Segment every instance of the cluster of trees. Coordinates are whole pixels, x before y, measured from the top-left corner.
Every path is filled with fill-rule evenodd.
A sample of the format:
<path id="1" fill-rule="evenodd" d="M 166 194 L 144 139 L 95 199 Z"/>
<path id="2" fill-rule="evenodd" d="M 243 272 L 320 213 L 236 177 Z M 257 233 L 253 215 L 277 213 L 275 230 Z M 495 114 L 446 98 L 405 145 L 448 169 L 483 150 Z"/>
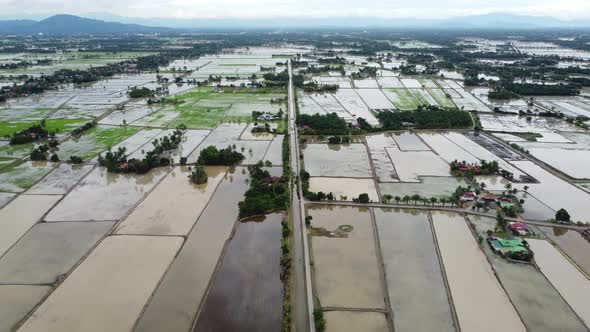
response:
<path id="1" fill-rule="evenodd" d="M 491 175 L 496 174 L 500 171 L 498 161 L 487 162 L 486 160 L 481 160 L 480 164 L 474 163 L 471 164 L 464 161 L 455 160 L 450 163 L 450 167 L 451 173 L 456 176 L 460 176 L 464 175 L 468 178 L 473 179 L 477 175 Z"/>
<path id="2" fill-rule="evenodd" d="M 341 118 L 335 113 L 332 113 L 324 115 L 317 114 L 313 115 L 301 114 L 297 116 L 297 125 L 302 128 L 302 134 L 307 135 L 348 135 L 352 128 Z"/>
<path id="3" fill-rule="evenodd" d="M 252 133 L 262 133 L 264 132 L 269 133 L 273 132 L 273 128 L 272 130 L 269 123 L 264 123 L 264 125 L 255 125 L 251 130 Z"/>
<path id="4" fill-rule="evenodd" d="M 308 92 L 325 93 L 333 93 L 338 91 L 339 87 L 339 85 L 335 84 L 318 84 L 317 82 L 313 81 L 312 82 L 304 83 L 302 87 L 304 91 Z"/>
<path id="5" fill-rule="evenodd" d="M 418 129 L 443 129 L 468 128 L 473 126 L 473 121 L 469 113 L 458 109 L 445 109 L 437 106 L 430 105 L 428 106 L 421 106 L 415 110 L 411 111 L 391 112 L 380 112 L 377 116 L 382 123 L 385 130 L 399 130 L 404 128 L 404 122 L 411 124 Z"/>
<path id="6" fill-rule="evenodd" d="M 34 62 L 23 60 L 17 62 L 13 62 L 5 63 L 0 64 L 0 69 L 3 70 L 9 70 L 13 69 L 24 68 L 35 65 L 47 65 L 51 64 L 52 60 L 50 59 L 39 59 Z"/>
<path id="7" fill-rule="evenodd" d="M 359 194 L 359 196 L 355 198 L 353 198 L 353 202 L 359 203 L 363 203 L 365 204 L 371 202 L 371 201 L 368 194 L 366 193 L 361 193 L 363 194 Z"/>
<path id="8" fill-rule="evenodd" d="M 331 72 L 340 72 L 342 76 L 344 76 L 346 72 L 343 65 L 334 65 L 316 66 L 312 65 L 303 70 L 300 71 L 300 73 L 305 74 L 319 74 Z"/>
<path id="9" fill-rule="evenodd" d="M 75 137 L 77 137 L 81 135 L 85 132 L 91 129 L 97 125 L 97 122 L 94 120 L 84 124 L 83 126 L 76 128 L 75 129 L 71 131 L 71 135 Z"/>
<path id="10" fill-rule="evenodd" d="M 328 144 L 347 144 L 351 142 L 350 137 L 346 136 L 331 136 L 329 137 L 328 138 Z"/>
<path id="11" fill-rule="evenodd" d="M 351 77 L 354 79 L 358 79 L 370 77 L 376 77 L 378 68 L 374 67 L 361 67 L 358 72 L 357 72 L 352 73 Z"/>
<path id="12" fill-rule="evenodd" d="M 162 153 L 178 148 L 187 127 L 180 125 L 170 136 L 165 136 L 159 139 L 155 139 L 152 143 L 153 149 L 147 152 L 141 160 L 134 158 L 127 160 L 126 151 L 125 147 L 120 147 L 117 151 L 113 152 L 109 150 L 104 157 L 99 153 L 98 160 L 99 165 L 106 167 L 108 172 L 117 173 L 131 173 L 144 174 L 156 167 L 162 166 L 166 166 L 170 164 L 170 159 L 164 157 L 160 157 Z"/>
<path id="13" fill-rule="evenodd" d="M 138 88 L 139 87 L 133 87 L 128 93 L 129 97 L 134 98 L 150 98 L 155 96 L 155 91 L 150 89 L 146 87 L 142 87 Z"/>
<path id="14" fill-rule="evenodd" d="M 334 56 L 336 57 L 321 57 L 317 59 L 318 63 L 321 64 L 338 64 L 342 65 L 346 64 L 346 59 L 342 57 Z"/>
<path id="15" fill-rule="evenodd" d="M 230 166 L 239 164 L 245 157 L 242 153 L 238 152 L 236 147 L 237 146 L 233 145 L 223 149 L 219 149 L 214 146 L 209 146 L 201 151 L 198 159 L 196 164 L 207 165 L 219 165 Z"/>
<path id="16" fill-rule="evenodd" d="M 458 203 L 458 198 L 456 199 L 452 197 L 438 197 L 434 196 L 430 197 L 424 197 L 420 195 L 416 194 L 413 195 L 395 196 L 386 193 L 383 197 L 383 203 L 389 204 L 393 199 L 398 205 L 401 200 L 404 204 L 408 204 L 413 201 L 415 206 L 421 201 L 424 205 L 429 204 L 433 205 L 437 203 L 441 203 L 444 207 L 447 203 L 452 205 Z M 463 193 L 461 191 L 461 196 Z"/>
<path id="17" fill-rule="evenodd" d="M 204 166 L 199 164 L 196 164 L 193 168 L 191 174 L 188 176 L 191 181 L 192 182 L 196 184 L 202 184 L 207 183 L 208 179 Z"/>
<path id="18" fill-rule="evenodd" d="M 9 142 L 10 145 L 15 145 L 24 144 L 36 141 L 47 138 L 49 136 L 49 132 L 45 127 L 45 122 L 43 119 L 39 124 L 35 124 L 28 128 L 22 130 L 18 132 L 14 133 Z"/>
<path id="19" fill-rule="evenodd" d="M 289 183 L 284 177 L 272 177 L 268 171 L 263 169 L 264 164 L 261 162 L 248 167 L 250 178 L 250 188 L 246 191 L 244 200 L 238 203 L 240 218 L 261 214 L 275 210 L 288 208 L 289 200 L 290 196 L 288 187 Z"/>
<path id="20" fill-rule="evenodd" d="M 521 83 L 515 83 L 511 84 L 504 85 L 504 88 L 509 91 L 521 95 L 526 95 L 533 96 L 537 95 L 542 96 L 576 96 L 580 94 L 580 90 L 578 86 L 573 84 L 543 84 Z"/>
<path id="21" fill-rule="evenodd" d="M 282 229 L 281 252 L 280 267 L 281 265 L 281 273 L 280 278 L 283 284 L 283 315 L 281 331 L 291 331 L 292 314 L 290 296 L 290 279 L 292 263 L 290 244 L 291 229 L 287 220 L 282 220 L 281 225 Z"/>

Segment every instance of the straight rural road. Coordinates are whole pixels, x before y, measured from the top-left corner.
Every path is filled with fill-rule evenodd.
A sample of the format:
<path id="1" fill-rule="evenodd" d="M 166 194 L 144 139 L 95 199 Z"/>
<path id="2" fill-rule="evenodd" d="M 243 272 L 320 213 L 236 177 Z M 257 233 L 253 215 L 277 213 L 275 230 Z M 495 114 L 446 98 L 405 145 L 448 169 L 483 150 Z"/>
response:
<path id="1" fill-rule="evenodd" d="M 311 277 L 309 259 L 309 249 L 303 215 L 304 215 L 303 201 L 299 197 L 303 197 L 301 192 L 299 174 L 299 154 L 297 130 L 295 119 L 296 118 L 294 89 L 293 85 L 291 61 L 289 59 L 288 64 L 289 81 L 288 92 L 288 113 L 289 119 L 288 123 L 290 143 L 290 155 L 291 169 L 293 173 L 293 178 L 298 180 L 292 194 L 291 209 L 292 213 L 294 244 L 294 260 L 293 260 L 295 275 L 295 331 L 300 332 L 315 331 L 313 319 L 313 300 L 311 286 Z"/>

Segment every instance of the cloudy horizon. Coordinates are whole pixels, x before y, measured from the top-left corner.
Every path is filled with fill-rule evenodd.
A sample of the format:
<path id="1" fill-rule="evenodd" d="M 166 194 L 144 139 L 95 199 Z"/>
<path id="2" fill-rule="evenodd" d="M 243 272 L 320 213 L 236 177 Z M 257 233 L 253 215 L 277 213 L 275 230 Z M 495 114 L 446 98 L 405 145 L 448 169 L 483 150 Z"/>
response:
<path id="1" fill-rule="evenodd" d="M 439 1 L 435 0 L 415 0 L 411 1 L 393 0 L 366 0 L 359 5 L 359 1 L 345 0 L 218 0 L 96 0 L 0 0 L 2 10 L 1 17 L 18 17 L 27 18 L 48 16 L 56 14 L 90 15 L 98 13 L 137 18 L 177 18 L 181 19 L 200 18 L 229 18 L 260 19 L 284 17 L 310 18 L 327 17 L 360 17 L 429 19 L 500 13 L 534 16 L 549 16 L 565 20 L 573 20 L 590 19 L 590 0 L 568 0 L 558 2 L 554 0 L 492 0 L 482 4 L 464 0 Z"/>

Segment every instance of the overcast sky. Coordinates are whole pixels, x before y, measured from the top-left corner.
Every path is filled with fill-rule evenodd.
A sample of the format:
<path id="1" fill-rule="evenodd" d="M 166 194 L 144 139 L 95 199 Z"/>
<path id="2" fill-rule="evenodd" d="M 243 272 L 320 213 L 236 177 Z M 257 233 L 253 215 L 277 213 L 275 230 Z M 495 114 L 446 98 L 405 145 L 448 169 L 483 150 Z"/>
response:
<path id="1" fill-rule="evenodd" d="M 590 0 L 365 0 L 361 1 L 357 0 L 0 0 L 0 16 L 17 16 L 48 15 L 62 13 L 81 15 L 89 13 L 107 13 L 124 16 L 139 17 L 215 18 L 239 17 L 244 18 L 264 18 L 282 16 L 327 17 L 360 16 L 419 18 L 436 18 L 500 12 L 537 16 L 544 15 L 557 17 L 563 19 L 590 19 Z"/>

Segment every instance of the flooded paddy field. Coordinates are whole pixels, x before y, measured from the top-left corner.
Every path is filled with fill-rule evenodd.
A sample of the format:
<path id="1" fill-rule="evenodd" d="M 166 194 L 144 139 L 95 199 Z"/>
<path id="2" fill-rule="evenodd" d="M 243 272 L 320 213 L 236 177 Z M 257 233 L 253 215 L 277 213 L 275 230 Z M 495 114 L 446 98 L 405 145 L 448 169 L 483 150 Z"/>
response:
<path id="1" fill-rule="evenodd" d="M 546 171 L 537 165 L 530 161 L 515 161 L 510 162 L 537 180 L 541 183 L 534 183 L 528 184 L 529 187 L 528 192 L 555 211 L 564 208 L 568 211 L 574 221 L 588 221 L 588 216 L 587 212 L 590 205 L 590 194 L 575 186 Z"/>
<path id="2" fill-rule="evenodd" d="M 529 150 L 532 155 L 536 158 L 574 179 L 590 179 L 590 168 L 587 166 L 590 165 L 590 150 L 567 149 L 557 148 L 530 148 Z"/>
<path id="3" fill-rule="evenodd" d="M 279 135 L 274 137 L 274 138 L 270 144 L 266 153 L 263 158 L 265 161 L 269 161 L 273 164 L 271 165 L 280 166 L 283 164 L 282 155 L 282 146 L 285 136 Z"/>
<path id="4" fill-rule="evenodd" d="M 120 125 L 129 124 L 150 114 L 155 112 L 159 109 L 153 106 L 149 106 L 141 106 L 128 109 L 114 111 L 104 118 L 99 121 L 100 124 L 111 125 Z"/>
<path id="5" fill-rule="evenodd" d="M 460 327 L 462 331 L 495 331 L 498 317 L 502 317 L 502 328 L 512 331 L 526 331 L 525 327 L 495 276 L 486 258 L 479 248 L 476 240 L 463 217 L 457 214 L 437 212 L 432 214 L 433 223 L 443 263 Z"/>
<path id="6" fill-rule="evenodd" d="M 388 99 L 380 89 L 357 89 L 355 90 L 368 106 L 371 109 L 390 109 L 394 108 L 394 104 Z"/>
<path id="7" fill-rule="evenodd" d="M 448 163 L 450 163 L 455 160 L 465 161 L 469 163 L 478 163 L 479 159 L 469 152 L 458 145 L 454 143 L 445 135 L 440 133 L 435 133 L 421 132 L 417 135 L 435 151 L 439 154 L 438 155 Z"/>
<path id="8" fill-rule="evenodd" d="M 374 126 L 379 124 L 379 121 L 377 119 L 360 97 L 353 89 L 341 89 L 336 93 L 334 95 L 336 99 L 352 116 L 356 118 L 361 117 L 365 119 L 368 123 Z"/>
<path id="9" fill-rule="evenodd" d="M 423 197 L 430 197 L 434 196 L 439 197 L 447 197 L 451 195 L 458 186 L 466 186 L 467 184 L 463 179 L 454 177 L 433 177 L 425 176 L 420 178 L 421 182 L 417 183 L 410 183 L 406 182 L 400 183 L 379 183 L 378 186 L 382 195 L 389 194 L 393 196 L 398 196 L 402 197 L 406 195 L 411 196 L 417 194 Z"/>
<path id="10" fill-rule="evenodd" d="M 520 215 L 527 220 L 546 221 L 555 218 L 556 211 L 552 209 L 544 203 L 532 195 L 524 191 L 520 191 L 515 195 L 518 199 L 522 199 L 526 202 L 523 205 L 524 212 Z M 498 189 L 501 191 L 506 190 L 505 189 Z"/>
<path id="11" fill-rule="evenodd" d="M 358 197 L 361 193 L 366 193 L 369 195 L 369 199 L 373 202 L 379 202 L 379 198 L 377 192 L 374 181 L 371 179 L 349 178 L 337 177 L 311 177 L 309 181 L 310 185 L 310 191 L 315 192 L 333 193 L 337 200 L 346 197 L 344 200 L 352 201 L 352 199 Z"/>
<path id="12" fill-rule="evenodd" d="M 22 325 L 19 331 L 102 331 L 106 329 L 112 331 L 129 331 L 132 327 L 159 281 L 182 244 L 182 237 L 112 236 L 102 241 L 98 247 L 86 258 Z M 85 305 L 80 305 L 78 299 L 85 298 Z"/>
<path id="13" fill-rule="evenodd" d="M 161 282 L 143 313 L 135 326 L 134 331 L 189 331 L 205 298 L 208 287 L 227 240 L 230 238 L 238 217 L 238 202 L 243 199 L 244 194 L 248 188 L 248 174 L 246 168 L 238 167 L 227 174 L 189 234 L 180 252 Z"/>
<path id="14" fill-rule="evenodd" d="M 4 206 L 17 195 L 13 193 L 8 193 L 0 192 L 0 208 L 2 208 Z"/>
<path id="15" fill-rule="evenodd" d="M 396 143 L 401 151 L 430 151 L 431 149 L 426 145 L 424 143 L 418 136 L 412 133 L 408 132 L 400 132 L 396 133 L 391 133 L 391 137 Z"/>
<path id="16" fill-rule="evenodd" d="M 443 277 L 438 258 L 431 228 L 427 213 L 413 210 L 374 209 L 376 223 L 378 231 L 390 302 L 392 307 L 395 331 L 455 331 L 454 323 Z"/>
<path id="17" fill-rule="evenodd" d="M 327 113 L 335 113 L 341 118 L 345 120 L 350 122 L 354 120 L 354 117 L 335 99 L 334 95 L 330 94 L 310 94 L 311 98 Z"/>
<path id="18" fill-rule="evenodd" d="M 50 291 L 51 287 L 47 286 L 19 285 L 0 285 L 0 332 L 10 332 L 15 331 L 17 324 L 28 314 L 30 310 L 34 308 L 37 303 Z"/>
<path id="19" fill-rule="evenodd" d="M 196 162 L 200 154 L 200 151 L 205 148 L 212 145 L 218 148 L 226 148 L 239 141 L 240 137 L 247 126 L 247 124 L 237 124 L 223 123 L 213 130 L 192 153 L 188 156 L 188 162 L 192 163 Z"/>
<path id="20" fill-rule="evenodd" d="M 312 227 L 317 230 L 316 235 L 311 235 L 311 250 L 313 265 L 313 275 L 315 290 L 322 307 L 381 309 L 385 308 L 384 295 L 384 288 L 382 284 L 371 217 L 369 210 L 364 208 L 333 206 L 319 206 L 315 205 L 307 208 L 307 215 L 312 216 Z M 351 227 L 350 231 L 346 232 L 342 236 L 326 236 L 324 232 L 335 232 L 343 227 Z"/>
<path id="21" fill-rule="evenodd" d="M 371 176 L 371 169 L 366 147 L 364 144 L 344 144 L 340 145 L 326 144 L 305 144 L 302 149 L 305 160 L 305 169 L 313 176 L 354 177 L 362 178 Z"/>
<path id="22" fill-rule="evenodd" d="M 99 125 L 78 138 L 73 138 L 60 144 L 56 153 L 57 153 L 61 160 L 67 160 L 72 156 L 78 156 L 85 160 L 93 158 L 98 154 L 119 143 L 138 132 L 139 128 L 129 127 L 115 127 Z"/>
<path id="23" fill-rule="evenodd" d="M 139 119 L 135 121 L 130 125 L 135 126 L 140 126 L 163 127 L 167 127 L 182 114 L 182 110 L 178 110 L 171 106 L 166 106 Z M 186 127 L 191 127 L 189 122 Z"/>
<path id="24" fill-rule="evenodd" d="M 20 195 L 14 199 L 0 210 L 0 244 L 0 257 L 14 245 L 34 224 L 38 222 L 41 217 L 63 196 L 55 195 Z"/>
<path id="25" fill-rule="evenodd" d="M 586 325 L 589 326 L 590 322 L 590 308 L 587 304 L 588 298 L 590 298 L 590 280 L 570 263 L 555 247 L 545 240 L 529 239 L 528 241 L 531 248 L 535 254 L 535 260 L 541 271 Z"/>
<path id="26" fill-rule="evenodd" d="M 281 329 L 282 317 L 282 302 L 283 298 L 282 289 L 280 260 L 281 252 L 281 221 L 283 217 L 283 213 L 275 213 L 266 216 L 249 220 L 242 220 L 238 225 L 234 235 L 230 241 L 211 286 L 195 327 L 195 331 L 277 331 Z"/>
<path id="27" fill-rule="evenodd" d="M 209 130 L 186 130 L 178 147 L 178 148 L 166 152 L 162 155 L 169 158 L 172 163 L 179 163 L 182 157 L 188 158 L 189 155 L 200 145 L 210 132 Z"/>
<path id="28" fill-rule="evenodd" d="M 532 117 L 531 121 L 527 121 L 526 117 L 515 115 L 480 114 L 479 116 L 483 129 L 488 131 L 501 132 L 518 132 L 522 133 L 531 132 L 549 132 L 556 131 L 573 132 L 581 130 L 580 128 L 573 125 L 560 118 Z"/>
<path id="29" fill-rule="evenodd" d="M 0 260 L 0 284 L 51 284 L 57 281 L 61 276 L 69 271 L 90 249 L 101 238 L 107 233 L 114 223 L 110 222 L 95 222 L 91 223 L 81 222 L 67 222 L 63 223 L 39 223 L 32 227 Z"/>
<path id="30" fill-rule="evenodd" d="M 558 227 L 543 227 L 539 226 L 538 228 L 552 241 L 559 246 L 560 249 L 571 259 L 588 275 L 590 275 L 590 255 L 587 254 L 590 249 L 590 242 L 583 238 L 579 232 Z"/>
<path id="31" fill-rule="evenodd" d="M 391 135 L 386 134 L 367 135 L 365 138 L 367 146 L 369 150 L 374 172 L 379 182 L 399 182 L 396 170 L 387 152 L 387 148 L 396 148 L 397 146 L 396 142 L 391 137 Z"/>
<path id="32" fill-rule="evenodd" d="M 301 93 L 298 96 L 299 109 L 301 114 L 313 115 L 316 114 L 326 114 L 327 112 L 312 98 L 308 95 Z"/>
<path id="33" fill-rule="evenodd" d="M 126 154 L 129 156 L 138 150 L 143 146 L 151 143 L 154 138 L 158 137 L 162 134 L 163 130 L 159 129 L 142 129 L 127 138 L 119 143 L 111 147 L 111 151 L 116 151 L 120 148 L 126 148 Z M 92 159 L 92 162 L 97 162 L 98 157 Z"/>
<path id="34" fill-rule="evenodd" d="M 0 172 L 0 191 L 18 193 L 22 192 L 31 187 L 39 180 L 54 169 L 55 165 L 54 163 L 42 161 L 27 161 L 25 162 L 17 162 L 4 168 Z"/>
<path id="35" fill-rule="evenodd" d="M 25 193 L 30 194 L 54 194 L 64 195 L 83 177 L 93 169 L 93 165 L 77 165 L 62 163 L 50 173 L 38 182 Z"/>
<path id="36" fill-rule="evenodd" d="M 119 220 L 145 195 L 155 186 L 157 182 L 169 172 L 169 168 L 161 168 L 155 169 L 144 175 L 108 173 L 105 168 L 96 168 L 83 179 L 46 217 L 45 221 L 81 221 L 104 220 Z"/>
<path id="37" fill-rule="evenodd" d="M 587 331 L 587 329 L 568 305 L 558 292 L 536 267 L 532 264 L 514 263 L 510 262 L 496 254 L 492 251 L 488 244 L 484 242 L 481 247 L 483 251 L 512 302 L 529 331 Z M 468 217 L 476 227 L 477 233 L 484 238 L 488 237 L 486 231 L 495 229 L 497 222 L 495 218 L 474 216 Z M 547 316 L 549 312 L 551 316 L 549 320 Z"/>
<path id="38" fill-rule="evenodd" d="M 383 313 L 373 312 L 336 311 L 325 311 L 324 315 L 326 322 L 326 330 L 332 332 L 355 332 L 359 331 L 372 332 L 385 332 L 389 331 L 388 323 L 386 317 Z"/>
<path id="39" fill-rule="evenodd" d="M 396 148 L 386 148 L 387 151 L 392 161 L 400 180 L 403 182 L 420 182 L 419 176 L 451 176 L 449 165 L 438 156 L 431 151 L 402 151 Z"/>
<path id="40" fill-rule="evenodd" d="M 196 221 L 227 172 L 227 167 L 206 167 L 208 178 L 207 183 L 198 185 L 191 182 L 188 177 L 191 173 L 185 165 L 174 168 L 134 210 L 117 227 L 116 234 L 125 234 L 166 235 L 187 235 Z"/>
<path id="41" fill-rule="evenodd" d="M 480 160 L 492 161 L 496 161 L 501 169 L 509 171 L 513 174 L 515 179 L 522 181 L 530 181 L 530 177 L 525 173 L 510 163 L 509 163 L 493 152 L 497 149 L 489 149 L 481 145 L 462 134 L 455 132 L 450 132 L 444 135 L 445 137 L 455 144 L 464 149 Z"/>

